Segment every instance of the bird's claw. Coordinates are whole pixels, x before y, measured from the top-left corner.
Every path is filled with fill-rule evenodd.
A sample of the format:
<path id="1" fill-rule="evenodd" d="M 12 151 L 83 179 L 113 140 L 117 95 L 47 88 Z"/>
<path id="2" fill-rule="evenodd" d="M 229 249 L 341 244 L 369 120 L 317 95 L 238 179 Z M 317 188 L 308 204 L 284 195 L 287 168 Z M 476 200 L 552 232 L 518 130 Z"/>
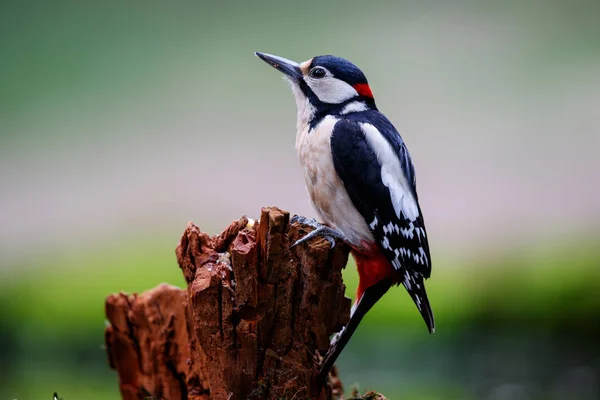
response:
<path id="1" fill-rule="evenodd" d="M 322 237 L 326 239 L 330 244 L 332 248 L 336 245 L 335 238 L 346 241 L 345 237 L 342 233 L 327 226 L 319 223 L 314 219 L 309 219 L 305 217 L 296 215 L 291 219 L 291 223 L 296 223 L 295 222 L 313 227 L 315 229 L 304 236 L 291 245 L 290 248 L 292 248 L 311 239 L 315 237 Z"/>
<path id="2" fill-rule="evenodd" d="M 332 248 L 336 245 L 335 240 L 333 236 L 328 234 L 327 229 L 332 229 L 325 226 L 321 226 L 307 234 L 303 237 L 299 239 L 294 243 L 292 244 L 290 248 L 296 247 L 296 246 L 305 242 L 311 239 L 319 236 L 325 238 L 330 244 Z"/>

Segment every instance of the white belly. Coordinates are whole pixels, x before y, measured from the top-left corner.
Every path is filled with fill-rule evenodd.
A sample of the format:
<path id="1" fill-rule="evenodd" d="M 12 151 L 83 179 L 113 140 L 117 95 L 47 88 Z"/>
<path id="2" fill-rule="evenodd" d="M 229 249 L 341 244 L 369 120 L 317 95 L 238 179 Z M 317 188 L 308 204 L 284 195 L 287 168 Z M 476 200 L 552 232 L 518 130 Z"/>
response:
<path id="1" fill-rule="evenodd" d="M 349 240 L 351 244 L 359 246 L 363 242 L 373 242 L 374 238 L 369 228 L 363 218 L 354 206 L 343 184 L 335 171 L 331 152 L 330 141 L 332 131 L 337 119 L 329 116 L 323 119 L 321 123 L 310 132 L 307 127 L 299 129 L 296 140 L 296 148 L 298 152 L 301 164 L 304 170 L 306 184 L 313 206 L 323 221 L 342 232 Z"/>

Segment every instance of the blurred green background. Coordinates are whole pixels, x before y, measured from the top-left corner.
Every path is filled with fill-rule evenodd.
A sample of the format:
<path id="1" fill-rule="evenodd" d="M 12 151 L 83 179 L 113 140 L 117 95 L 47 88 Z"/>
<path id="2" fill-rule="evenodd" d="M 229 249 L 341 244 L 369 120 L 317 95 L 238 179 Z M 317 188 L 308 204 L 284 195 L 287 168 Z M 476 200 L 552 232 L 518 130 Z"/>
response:
<path id="1" fill-rule="evenodd" d="M 295 102 L 279 75 L 251 54 L 260 50 L 300 61 L 321 54 L 334 54 L 353 60 L 367 74 L 379 106 L 402 132 L 416 163 L 421 204 L 426 216 L 435 269 L 427 286 L 437 319 L 437 333 L 430 337 L 414 306 L 402 289 L 393 290 L 370 312 L 338 363 L 346 388 L 375 389 L 394 399 L 599 399 L 600 395 L 600 177 L 600 3 L 596 1 L 491 1 L 283 2 L 274 0 L 214 2 L 94 2 L 39 1 L 1 2 L 0 11 L 0 399 L 49 399 L 55 390 L 66 400 L 119 399 L 116 375 L 108 367 L 103 347 L 104 299 L 112 291 L 143 291 L 164 281 L 184 285 L 173 251 L 188 220 L 214 235 L 244 213 L 256 218 L 261 206 L 277 205 L 294 213 L 312 216 L 295 150 Z M 352 296 L 357 280 L 352 264 L 344 274 Z"/>

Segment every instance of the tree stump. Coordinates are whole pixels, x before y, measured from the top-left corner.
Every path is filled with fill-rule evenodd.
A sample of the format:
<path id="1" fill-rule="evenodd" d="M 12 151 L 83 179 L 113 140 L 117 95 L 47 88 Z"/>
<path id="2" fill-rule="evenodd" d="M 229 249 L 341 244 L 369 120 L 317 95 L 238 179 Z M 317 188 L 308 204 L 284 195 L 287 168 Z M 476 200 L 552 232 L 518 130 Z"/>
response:
<path id="1" fill-rule="evenodd" d="M 211 237 L 189 222 L 176 250 L 177 260 L 187 283 L 186 290 L 163 284 L 139 295 L 115 294 L 106 299 L 106 314 L 109 321 L 105 334 L 110 367 L 117 370 L 122 399 L 190 399 L 194 400 L 221 399 L 330 399 L 342 393 L 341 383 L 332 373 L 325 387 L 318 388 L 315 381 L 320 357 L 328 349 L 330 335 L 340 330 L 349 321 L 350 299 L 345 298 L 341 272 L 348 260 L 349 248 L 341 242 L 332 249 L 326 240 L 315 239 L 291 249 L 289 245 L 308 232 L 304 226 L 289 223 L 289 213 L 275 208 L 263 208 L 259 222 L 254 223 L 245 217 L 233 223 L 220 235 Z"/>

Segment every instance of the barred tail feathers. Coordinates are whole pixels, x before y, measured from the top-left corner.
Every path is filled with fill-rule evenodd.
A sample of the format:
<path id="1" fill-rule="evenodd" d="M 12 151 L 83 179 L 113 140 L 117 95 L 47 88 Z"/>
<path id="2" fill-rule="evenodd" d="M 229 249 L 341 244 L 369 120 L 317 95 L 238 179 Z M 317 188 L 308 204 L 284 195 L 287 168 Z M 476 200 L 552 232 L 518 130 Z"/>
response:
<path id="1" fill-rule="evenodd" d="M 402 283 L 417 307 L 428 328 L 430 334 L 435 332 L 435 321 L 434 316 L 426 291 L 424 283 L 424 279 L 422 275 L 418 273 L 409 274 L 406 270 L 404 273 L 404 279 Z"/>

